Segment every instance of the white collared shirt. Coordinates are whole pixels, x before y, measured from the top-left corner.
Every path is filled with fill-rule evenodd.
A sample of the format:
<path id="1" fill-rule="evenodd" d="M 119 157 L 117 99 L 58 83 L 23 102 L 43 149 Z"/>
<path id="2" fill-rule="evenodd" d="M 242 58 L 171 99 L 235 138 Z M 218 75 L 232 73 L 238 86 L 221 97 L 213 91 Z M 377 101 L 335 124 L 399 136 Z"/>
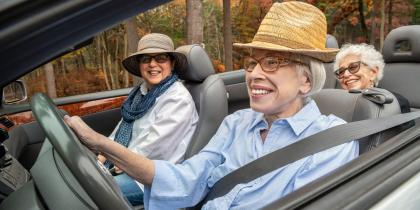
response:
<path id="1" fill-rule="evenodd" d="M 198 114 L 193 99 L 188 91 L 181 82 L 177 81 L 172 85 L 161 95 L 157 98 L 155 103 L 147 112 L 144 116 L 134 122 L 132 137 L 128 147 L 132 151 L 150 159 L 159 160 L 166 160 L 173 163 L 178 163 L 182 161 L 186 150 L 198 123 Z M 141 83 L 140 92 L 144 95 L 148 92 L 145 83 Z M 121 120 L 110 136 L 113 140 L 121 122 Z"/>

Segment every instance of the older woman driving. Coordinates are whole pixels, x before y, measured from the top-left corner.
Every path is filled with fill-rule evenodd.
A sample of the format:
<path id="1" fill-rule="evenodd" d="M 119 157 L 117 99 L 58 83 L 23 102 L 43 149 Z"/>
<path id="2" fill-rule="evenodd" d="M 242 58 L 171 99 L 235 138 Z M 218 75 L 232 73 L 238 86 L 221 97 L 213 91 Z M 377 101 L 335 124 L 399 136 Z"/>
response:
<path id="1" fill-rule="evenodd" d="M 126 70 L 133 74 L 142 78 L 143 82 L 132 90 L 121 109 L 122 118 L 120 122 L 112 133 L 109 138 L 122 145 L 137 154 L 153 159 L 165 160 L 175 163 L 182 161 L 185 152 L 193 134 L 198 121 L 198 116 L 193 99 L 188 91 L 178 79 L 178 75 L 183 73 L 185 66 L 186 59 L 184 55 L 174 51 L 174 45 L 171 39 L 167 35 L 156 33 L 152 33 L 146 35 L 141 38 L 138 44 L 138 51 L 124 59 L 122 63 Z M 110 161 L 106 161 L 102 155 L 98 155 L 98 159 L 106 165 L 113 172 L 115 180 L 131 204 L 138 205 L 143 203 L 143 186 L 124 173 Z"/>
<path id="2" fill-rule="evenodd" d="M 100 152 L 132 177 L 145 185 L 145 209 L 176 209 L 195 205 L 203 199 L 215 183 L 230 172 L 272 151 L 286 146 L 328 128 L 345 123 L 343 120 L 333 115 L 326 116 L 321 114 L 315 102 L 309 96 L 322 88 L 325 80 L 325 73 L 322 61 L 332 61 L 338 49 L 328 49 L 324 47 L 326 35 L 326 20 L 324 14 L 312 5 L 300 2 L 285 2 L 283 3 L 274 3 L 262 22 L 252 42 L 244 44 L 234 44 L 235 47 L 246 49 L 248 54 L 244 61 L 244 67 L 246 71 L 246 81 L 251 109 L 240 110 L 226 117 L 211 140 L 199 153 L 179 164 L 174 164 L 167 161 L 153 160 L 134 154 L 123 147 L 90 130 L 79 117 L 65 117 L 66 122 L 77 132 L 83 143 L 93 150 Z M 225 195 L 206 202 L 202 209 L 258 209 L 328 173 L 358 156 L 358 143 L 353 141 L 309 156 L 267 174 L 251 182 L 237 185 Z"/>

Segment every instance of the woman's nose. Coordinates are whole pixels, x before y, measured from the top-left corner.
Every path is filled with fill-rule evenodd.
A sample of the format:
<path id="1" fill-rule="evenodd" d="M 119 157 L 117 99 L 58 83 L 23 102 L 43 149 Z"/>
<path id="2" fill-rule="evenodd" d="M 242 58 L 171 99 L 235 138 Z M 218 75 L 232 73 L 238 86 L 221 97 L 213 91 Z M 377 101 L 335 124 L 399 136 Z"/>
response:
<path id="1" fill-rule="evenodd" d="M 157 65 L 157 60 L 156 62 L 155 58 L 152 58 L 149 64 L 150 66 L 154 66 Z"/>
<path id="2" fill-rule="evenodd" d="M 261 76 L 262 72 L 263 74 L 264 72 L 260 64 L 258 63 L 257 63 L 253 70 L 252 71 L 251 73 L 250 71 L 250 75 L 254 76 L 252 77 L 257 77 Z"/>
<path id="3" fill-rule="evenodd" d="M 352 75 L 352 73 L 350 73 L 349 69 L 346 69 L 343 73 L 343 77 L 348 77 Z"/>

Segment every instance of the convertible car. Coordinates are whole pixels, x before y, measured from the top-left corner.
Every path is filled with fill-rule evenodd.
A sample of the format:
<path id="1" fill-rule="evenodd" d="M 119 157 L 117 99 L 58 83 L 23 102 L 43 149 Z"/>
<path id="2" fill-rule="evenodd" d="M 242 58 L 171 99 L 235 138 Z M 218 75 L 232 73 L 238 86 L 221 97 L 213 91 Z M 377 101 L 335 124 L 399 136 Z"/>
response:
<path id="1" fill-rule="evenodd" d="M 133 209 L 124 198 L 109 172 L 97 163 L 95 155 L 80 143 L 74 133 L 62 120 L 63 113 L 80 116 L 95 130 L 108 136 L 121 118 L 119 107 L 129 92 L 130 88 L 52 99 L 42 93 L 35 93 L 28 103 L 25 83 L 17 79 L 55 58 L 76 49 L 98 33 L 128 18 L 168 2 L 164 0 L 118 0 L 97 1 L 85 0 L 63 1 L 17 1 L 0 1 L 0 96 L 1 100 L 0 113 L 0 209 Z M 420 191 L 420 121 L 410 128 L 401 129 L 400 124 L 417 118 L 420 107 L 420 82 L 420 26 L 404 26 L 391 31 L 385 41 L 383 52 L 386 64 L 385 75 L 378 88 L 362 91 L 348 92 L 340 89 L 332 74 L 331 63 L 324 64 L 329 77 L 323 90 L 313 97 L 324 114 L 334 114 L 350 122 L 343 126 L 326 130 L 297 145 L 293 144 L 274 154 L 267 155 L 269 159 L 245 166 L 232 173 L 227 180 L 222 179 L 215 187 L 210 196 L 229 190 L 229 185 L 252 180 L 297 158 L 315 153 L 351 139 L 359 139 L 361 156 L 323 177 L 268 205 L 263 209 L 417 209 L 420 203 L 417 197 Z M 185 157 L 191 157 L 205 146 L 225 116 L 237 110 L 249 107 L 243 69 L 216 74 L 211 62 L 204 49 L 197 45 L 185 45 L 176 49 L 188 57 L 188 70 L 182 79 L 192 95 L 199 113 L 200 120 Z M 410 101 L 412 113 L 400 114 L 399 104 L 391 92 L 400 93 Z M 326 47 L 339 47 L 333 36 L 328 36 Z"/>

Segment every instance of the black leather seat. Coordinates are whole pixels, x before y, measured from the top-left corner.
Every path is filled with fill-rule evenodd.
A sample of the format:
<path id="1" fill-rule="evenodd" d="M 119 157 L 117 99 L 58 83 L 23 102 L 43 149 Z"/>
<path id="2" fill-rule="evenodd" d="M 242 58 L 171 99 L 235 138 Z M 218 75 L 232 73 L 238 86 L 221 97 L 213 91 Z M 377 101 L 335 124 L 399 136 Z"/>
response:
<path id="1" fill-rule="evenodd" d="M 393 99 L 392 103 L 382 104 L 373 102 L 365 97 L 360 93 L 349 93 L 348 91 L 340 89 L 323 89 L 318 93 L 312 96 L 312 97 L 316 102 L 321 112 L 326 115 L 333 114 L 343 119 L 348 122 L 351 122 L 380 117 L 388 116 L 400 113 L 400 108 L 398 102 L 393 94 L 386 90 L 377 88 L 376 90 Z M 396 134 L 394 129 L 369 136 L 363 139 L 359 139 L 359 153 L 361 154 L 374 148 Z"/>
<path id="2" fill-rule="evenodd" d="M 383 79 L 379 82 L 379 87 L 386 89 L 390 91 L 401 95 L 408 99 L 412 110 L 420 110 L 420 96 L 419 92 L 420 88 L 419 82 L 420 78 L 420 25 L 412 25 L 410 26 L 405 26 L 392 30 L 387 36 L 384 43 L 383 52 L 384 61 L 385 61 L 384 75 Z"/>
<path id="3" fill-rule="evenodd" d="M 209 57 L 202 47 L 198 45 L 185 45 L 176 49 L 176 51 L 184 54 L 187 58 L 187 69 L 188 69 L 184 75 L 179 77 L 184 80 L 184 84 L 190 92 L 194 100 L 199 116 L 199 121 L 194 134 L 185 154 L 185 158 L 188 158 L 199 152 L 209 141 L 216 131 L 226 115 L 228 114 L 228 106 L 226 89 L 223 82 L 215 72 L 215 71 Z"/>

